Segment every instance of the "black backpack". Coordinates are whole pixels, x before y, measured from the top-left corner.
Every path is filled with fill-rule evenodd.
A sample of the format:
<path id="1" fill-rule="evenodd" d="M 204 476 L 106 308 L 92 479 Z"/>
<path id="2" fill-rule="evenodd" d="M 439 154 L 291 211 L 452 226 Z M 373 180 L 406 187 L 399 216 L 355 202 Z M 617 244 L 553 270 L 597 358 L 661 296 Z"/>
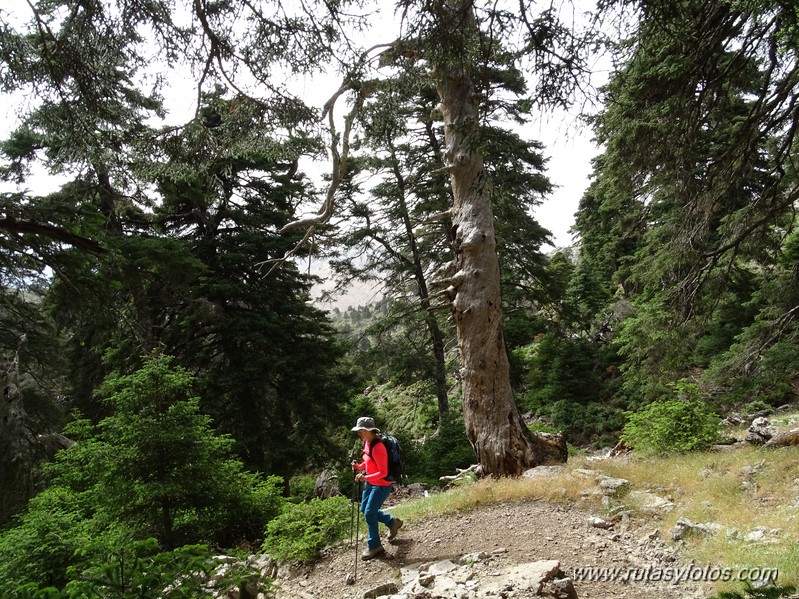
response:
<path id="1" fill-rule="evenodd" d="M 374 442 L 381 442 L 385 446 L 388 457 L 388 475 L 385 479 L 400 484 L 403 473 L 402 456 L 402 451 L 400 443 L 394 436 L 387 433 L 381 432 L 378 439 Z M 370 458 L 372 450 L 370 445 Z"/>

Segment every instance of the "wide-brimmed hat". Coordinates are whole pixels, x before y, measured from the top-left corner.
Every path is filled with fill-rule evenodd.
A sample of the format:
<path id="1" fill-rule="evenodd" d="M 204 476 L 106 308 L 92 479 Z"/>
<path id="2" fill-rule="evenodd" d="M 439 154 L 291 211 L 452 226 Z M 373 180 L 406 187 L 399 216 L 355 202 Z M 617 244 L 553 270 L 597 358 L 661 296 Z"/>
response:
<path id="1" fill-rule="evenodd" d="M 361 430 L 378 431 L 380 430 L 376 426 L 374 419 L 370 417 L 360 417 L 357 421 L 356 426 L 351 429 L 352 431 L 356 432 Z"/>

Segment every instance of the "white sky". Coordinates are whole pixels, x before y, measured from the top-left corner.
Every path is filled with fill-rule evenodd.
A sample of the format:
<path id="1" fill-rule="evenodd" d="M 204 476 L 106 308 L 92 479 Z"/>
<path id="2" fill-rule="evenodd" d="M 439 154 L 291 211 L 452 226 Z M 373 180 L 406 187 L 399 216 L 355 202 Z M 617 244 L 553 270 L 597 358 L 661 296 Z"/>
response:
<path id="1" fill-rule="evenodd" d="M 547 175 L 555 187 L 553 193 L 533 213 L 540 224 L 551 231 L 555 248 L 571 245 L 573 241 L 569 230 L 574 223 L 574 218 L 581 197 L 588 186 L 591 169 L 591 161 L 600 151 L 591 140 L 591 133 L 587 127 L 575 124 L 572 116 L 561 116 L 563 126 L 558 126 L 554 121 L 531 134 L 545 144 L 544 155 L 550 158 L 547 167 Z"/>

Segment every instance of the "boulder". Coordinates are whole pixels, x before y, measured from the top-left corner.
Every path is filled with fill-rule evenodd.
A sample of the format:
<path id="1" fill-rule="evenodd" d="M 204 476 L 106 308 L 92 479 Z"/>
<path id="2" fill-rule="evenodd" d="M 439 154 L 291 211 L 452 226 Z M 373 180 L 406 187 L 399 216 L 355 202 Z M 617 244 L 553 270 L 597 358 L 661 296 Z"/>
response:
<path id="1" fill-rule="evenodd" d="M 747 431 L 745 439 L 748 442 L 755 445 L 763 445 L 773 437 L 776 432 L 776 428 L 770 425 L 770 423 L 768 419 L 764 417 L 759 417 L 754 419 Z"/>
<path id="2" fill-rule="evenodd" d="M 606 477 L 601 479 L 599 482 L 599 486 L 605 495 L 615 496 L 628 488 L 630 484 L 630 480 L 619 478 Z"/>
<path id="3" fill-rule="evenodd" d="M 572 581 L 561 571 L 559 562 L 555 560 L 538 561 L 497 567 L 492 565 L 492 555 L 482 552 L 464 555 L 456 562 L 445 560 L 401 568 L 400 575 L 403 586 L 399 591 L 393 590 L 382 599 L 418 599 L 432 597 L 487 599 L 499 597 L 549 597 L 553 599 L 578 599 Z"/>
<path id="4" fill-rule="evenodd" d="M 717 523 L 696 523 L 686 518 L 680 518 L 675 525 L 670 533 L 673 540 L 680 540 L 684 538 L 686 534 L 693 533 L 709 536 L 716 535 L 723 527 Z"/>
<path id="5" fill-rule="evenodd" d="M 671 501 L 653 493 L 646 491 L 631 491 L 628 496 L 629 499 L 639 505 L 642 511 L 650 513 L 659 513 L 671 511 L 674 507 L 674 503 Z"/>

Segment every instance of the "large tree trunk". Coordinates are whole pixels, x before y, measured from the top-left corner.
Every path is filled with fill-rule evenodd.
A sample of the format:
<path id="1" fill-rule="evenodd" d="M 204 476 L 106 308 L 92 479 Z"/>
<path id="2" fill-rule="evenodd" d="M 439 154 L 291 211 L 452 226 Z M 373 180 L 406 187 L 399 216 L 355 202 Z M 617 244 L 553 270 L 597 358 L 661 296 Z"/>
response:
<path id="1" fill-rule="evenodd" d="M 23 336 L 13 360 L 3 365 L 0 374 L 3 396 L 0 400 L 0 490 L 0 524 L 5 522 L 22 507 L 33 493 L 32 473 L 34 458 L 32 450 L 32 442 L 25 427 L 25 417 L 19 385 L 20 352 L 24 346 L 25 341 Z"/>
<path id="2" fill-rule="evenodd" d="M 549 462 L 566 461 L 565 444 L 533 435 L 524 424 L 512 395 L 509 376 L 509 366 L 502 330 L 499 263 L 491 207 L 492 185 L 487 179 L 479 144 L 477 94 L 467 66 L 451 55 L 445 55 L 433 64 L 433 75 L 441 102 L 440 108 L 444 121 L 446 149 L 444 157 L 450 176 L 454 199 L 452 214 L 455 243 L 455 274 L 450 284 L 460 355 L 464 413 L 467 433 L 485 473 L 501 476 L 519 475 L 526 469 Z M 437 13 L 444 29 L 448 24 L 460 31 L 449 30 L 450 35 L 472 36 L 477 29 L 470 3 L 462 0 L 439 0 Z"/>

